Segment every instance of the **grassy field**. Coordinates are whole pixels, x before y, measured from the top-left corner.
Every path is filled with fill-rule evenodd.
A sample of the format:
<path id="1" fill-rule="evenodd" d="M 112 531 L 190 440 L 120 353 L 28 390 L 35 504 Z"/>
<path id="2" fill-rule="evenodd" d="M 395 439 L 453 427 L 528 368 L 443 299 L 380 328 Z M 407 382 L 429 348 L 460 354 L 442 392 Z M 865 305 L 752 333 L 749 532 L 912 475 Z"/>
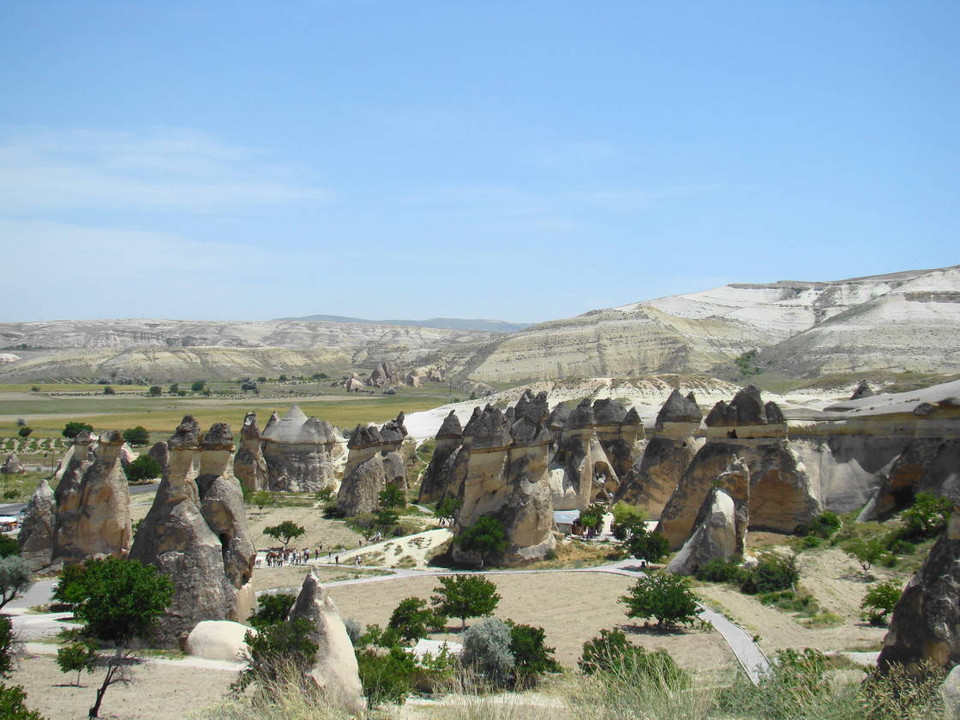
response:
<path id="1" fill-rule="evenodd" d="M 251 395 L 247 397 L 204 397 L 199 395 L 148 397 L 142 392 L 112 395 L 78 393 L 64 393 L 63 386 L 57 386 L 57 395 L 9 386 L 0 386 L 0 438 L 17 436 L 17 419 L 23 419 L 33 430 L 33 438 L 59 437 L 66 422 L 73 420 L 89 423 L 97 430 L 120 429 L 142 426 L 155 435 L 153 442 L 170 434 L 185 414 L 193 414 L 205 429 L 215 422 L 227 422 L 237 432 L 247 411 L 256 411 L 262 428 L 273 411 L 284 414 L 294 402 L 309 416 L 315 416 L 347 430 L 359 423 L 387 421 L 403 411 L 408 413 L 431 408 L 449 402 L 452 398 L 436 388 L 406 391 L 398 395 L 330 395 L 263 397 Z"/>

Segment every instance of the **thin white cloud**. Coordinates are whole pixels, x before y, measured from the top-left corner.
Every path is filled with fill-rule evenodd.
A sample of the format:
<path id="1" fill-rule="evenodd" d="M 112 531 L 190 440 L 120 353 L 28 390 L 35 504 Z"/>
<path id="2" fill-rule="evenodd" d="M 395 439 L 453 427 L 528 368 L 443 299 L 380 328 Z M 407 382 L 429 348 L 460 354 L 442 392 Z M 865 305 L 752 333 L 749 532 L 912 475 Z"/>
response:
<path id="1" fill-rule="evenodd" d="M 232 206 L 282 203 L 329 199 L 330 193 L 303 180 L 300 170 L 271 163 L 265 153 L 229 145 L 194 131 L 164 129 L 140 133 L 79 130 L 41 133 L 0 132 L 0 211 L 17 214 L 76 209 L 151 210 L 174 209 L 197 212 Z"/>

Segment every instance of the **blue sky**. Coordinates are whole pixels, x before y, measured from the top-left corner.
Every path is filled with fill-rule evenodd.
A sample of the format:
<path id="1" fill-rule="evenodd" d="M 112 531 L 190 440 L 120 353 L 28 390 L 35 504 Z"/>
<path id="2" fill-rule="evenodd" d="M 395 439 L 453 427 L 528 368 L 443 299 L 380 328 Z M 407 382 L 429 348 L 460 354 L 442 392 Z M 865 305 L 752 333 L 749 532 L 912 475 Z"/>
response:
<path id="1" fill-rule="evenodd" d="M 532 322 L 735 282 L 831 279 L 957 264 L 960 211 L 960 4 L 953 2 L 476 2 L 151 2 L 71 2 L 0 2 L 0 241 L 4 270 L 3 320 L 141 317 L 241 320 L 324 313 L 374 318 L 480 317 Z"/>

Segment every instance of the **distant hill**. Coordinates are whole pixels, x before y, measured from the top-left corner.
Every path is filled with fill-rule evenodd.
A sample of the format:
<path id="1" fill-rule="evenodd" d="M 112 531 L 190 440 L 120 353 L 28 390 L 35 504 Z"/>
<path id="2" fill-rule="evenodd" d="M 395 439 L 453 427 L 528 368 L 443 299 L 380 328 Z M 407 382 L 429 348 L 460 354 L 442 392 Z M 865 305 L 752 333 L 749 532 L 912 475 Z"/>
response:
<path id="1" fill-rule="evenodd" d="M 374 320 L 323 314 L 298 317 L 280 318 L 276 321 L 313 322 L 330 322 L 406 326 L 481 332 L 513 333 L 531 326 L 531 323 L 514 323 L 505 321 L 477 319 L 443 318 L 433 318 L 425 320 L 402 320 L 396 319 Z"/>

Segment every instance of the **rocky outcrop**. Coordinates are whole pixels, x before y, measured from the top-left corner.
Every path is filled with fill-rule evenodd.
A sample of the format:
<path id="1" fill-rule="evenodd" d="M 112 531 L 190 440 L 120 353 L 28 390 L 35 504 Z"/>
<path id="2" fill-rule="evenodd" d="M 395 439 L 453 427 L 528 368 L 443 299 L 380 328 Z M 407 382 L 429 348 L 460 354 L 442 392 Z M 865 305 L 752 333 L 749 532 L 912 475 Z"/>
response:
<path id="1" fill-rule="evenodd" d="M 685 397 L 675 388 L 657 414 L 653 436 L 647 443 L 642 457 L 623 478 L 616 499 L 644 508 L 650 517 L 659 518 L 664 507 L 701 445 L 696 436 L 702 417 L 702 413 L 692 392 Z"/>
<path id="2" fill-rule="evenodd" d="M 56 516 L 56 504 L 53 492 L 47 480 L 43 479 L 27 504 L 18 539 L 21 557 L 29 564 L 31 571 L 36 571 L 51 564 L 54 543 Z"/>
<path id="3" fill-rule="evenodd" d="M 389 362 L 380 362 L 366 381 L 366 385 L 374 387 L 382 387 L 399 384 L 400 380 L 398 373 Z"/>
<path id="4" fill-rule="evenodd" d="M 584 509 L 595 500 L 608 501 L 612 499 L 620 484 L 613 462 L 605 452 L 596 431 L 596 417 L 589 399 L 584 399 L 568 416 L 562 430 L 558 447 L 551 468 L 550 480 L 553 493 L 553 505 L 555 510 Z"/>
<path id="5" fill-rule="evenodd" d="M 254 600 L 250 580 L 256 553 L 247 529 L 240 484 L 227 470 L 233 448 L 231 431 L 223 424 L 215 424 L 206 436 L 201 437 L 199 426 L 193 417 L 187 415 L 169 441 L 170 461 L 152 506 L 139 529 L 129 556 L 156 567 L 174 582 L 174 599 L 159 623 L 157 641 L 166 646 L 176 646 L 183 634 L 188 633 L 202 620 L 244 620 Z"/>
<path id="6" fill-rule="evenodd" d="M 153 458 L 157 462 L 161 469 L 161 477 L 164 472 L 166 472 L 169 462 L 169 452 L 165 441 L 159 441 L 152 446 L 148 452 L 149 457 Z"/>
<path id="7" fill-rule="evenodd" d="M 81 482 L 85 473 L 93 463 L 92 447 L 96 439 L 86 430 L 76 436 L 58 470 L 59 480 L 55 493 L 56 513 L 53 562 L 63 561 L 80 562 L 83 558 L 80 550 L 76 544 L 78 528 Z"/>
<path id="8" fill-rule="evenodd" d="M 743 552 L 743 539 L 747 528 L 741 526 L 742 520 L 738 516 L 736 505 L 728 493 L 721 488 L 715 487 L 708 494 L 695 520 L 693 533 L 667 567 L 668 572 L 683 575 L 692 575 L 701 566 L 712 560 L 734 558 Z"/>
<path id="9" fill-rule="evenodd" d="M 456 457 L 462 445 L 463 431 L 461 424 L 455 412 L 451 411 L 444 420 L 436 435 L 434 451 L 429 464 L 422 475 L 418 498 L 418 503 L 430 503 L 437 502 L 451 492 L 453 484 L 453 469 L 456 461 Z"/>
<path id="10" fill-rule="evenodd" d="M 248 412 L 244 419 L 240 435 L 240 445 L 234 459 L 234 474 L 240 482 L 244 490 L 248 492 L 254 492 L 266 489 L 268 482 L 268 471 L 267 464 L 261 449 L 262 439 L 255 412 Z"/>
<path id="11" fill-rule="evenodd" d="M 84 472 L 79 488 L 75 535 L 66 545 L 74 547 L 74 555 L 62 559 L 71 562 L 81 562 L 88 558 L 110 556 L 125 557 L 131 545 L 132 532 L 128 483 L 121 465 L 120 456 L 124 441 L 119 431 L 111 430 L 100 434 L 94 461 Z"/>
<path id="12" fill-rule="evenodd" d="M 549 482 L 549 461 L 552 436 L 545 424 L 546 408 L 534 409 L 538 403 L 527 402 L 507 414 L 488 405 L 482 411 L 477 410 L 464 430 L 464 444 L 460 455 L 466 458 L 466 472 L 460 492 L 462 502 L 455 527 L 455 535 L 472 526 L 483 516 L 490 516 L 499 520 L 504 527 L 507 545 L 503 551 L 486 559 L 498 565 L 513 566 L 544 558 L 554 549 L 552 493 Z M 483 565 L 484 559 L 477 554 L 468 552 L 455 543 L 452 550 L 453 558 L 459 562 Z M 508 423 L 508 416 L 514 417 L 513 423 Z"/>
<path id="13" fill-rule="evenodd" d="M 396 419 L 388 422 L 378 429 L 374 426 L 357 426 L 349 438 L 347 445 L 349 452 L 337 499 L 338 511 L 347 517 L 375 511 L 379 506 L 379 494 L 389 485 L 393 485 L 406 492 L 406 467 L 400 448 L 407 433 L 404 423 L 404 416 L 402 412 Z"/>
<path id="14" fill-rule="evenodd" d="M 0 465 L 0 474 L 7 476 L 25 473 L 25 469 L 21 463 L 15 452 L 7 455 L 2 465 Z"/>
<path id="15" fill-rule="evenodd" d="M 852 394 L 850 400 L 857 400 L 866 397 L 870 397 L 876 394 L 874 392 L 866 381 L 861 381 Z"/>
<path id="16" fill-rule="evenodd" d="M 333 601 L 322 587 L 317 569 L 312 567 L 304 581 L 300 592 L 288 618 L 291 622 L 298 619 L 306 621 L 312 627 L 308 637 L 318 648 L 308 676 L 320 688 L 324 690 L 327 700 L 353 713 L 363 713 L 366 706 L 359 677 L 357 660 L 343 621 Z"/>
<path id="17" fill-rule="evenodd" d="M 935 543 L 921 568 L 908 584 L 894 610 L 878 661 L 878 670 L 884 673 L 894 662 L 903 665 L 914 672 L 924 660 L 947 670 L 960 663 L 960 507 L 955 507 L 946 531 Z"/>
<path id="18" fill-rule="evenodd" d="M 731 439 L 766 438 L 786 438 L 787 428 L 783 415 L 776 403 L 770 402 L 763 404 L 760 391 L 756 386 L 750 385 L 737 393 L 729 405 L 721 400 L 712 409 L 704 421 L 708 438 L 724 437 Z"/>
<path id="19" fill-rule="evenodd" d="M 596 435 L 618 478 L 622 478 L 627 474 L 642 455 L 645 435 L 641 419 L 634 408 L 626 409 L 621 402 L 611 399 L 597 399 L 593 405 Z"/>
<path id="20" fill-rule="evenodd" d="M 708 495 L 715 486 L 724 489 L 733 500 L 739 514 L 748 514 L 751 489 L 751 474 L 746 462 L 737 454 L 742 448 L 722 443 L 708 443 L 696 455 L 690 466 L 684 473 L 676 489 L 663 509 L 657 528 L 669 541 L 671 549 L 679 549 L 692 534 L 699 511 Z"/>
<path id="21" fill-rule="evenodd" d="M 770 444 L 763 444 L 745 453 L 750 469 L 751 484 L 749 509 L 750 525 L 753 529 L 787 533 L 794 533 L 797 527 L 817 515 L 821 509 L 818 488 L 814 487 L 799 456 L 786 440 Z"/>
<path id="22" fill-rule="evenodd" d="M 870 512 L 870 519 L 882 519 L 909 506 L 918 492 L 926 492 L 960 501 L 960 442 L 956 439 L 946 440 L 936 437 L 920 437 L 910 441 L 883 476 Z"/>
<path id="23" fill-rule="evenodd" d="M 274 412 L 262 433 L 262 452 L 267 464 L 268 478 L 268 488 L 275 491 L 314 492 L 335 486 L 334 457 L 334 448 L 337 443 L 337 434 L 329 423 L 313 418 L 309 418 L 294 404 L 281 420 Z"/>

